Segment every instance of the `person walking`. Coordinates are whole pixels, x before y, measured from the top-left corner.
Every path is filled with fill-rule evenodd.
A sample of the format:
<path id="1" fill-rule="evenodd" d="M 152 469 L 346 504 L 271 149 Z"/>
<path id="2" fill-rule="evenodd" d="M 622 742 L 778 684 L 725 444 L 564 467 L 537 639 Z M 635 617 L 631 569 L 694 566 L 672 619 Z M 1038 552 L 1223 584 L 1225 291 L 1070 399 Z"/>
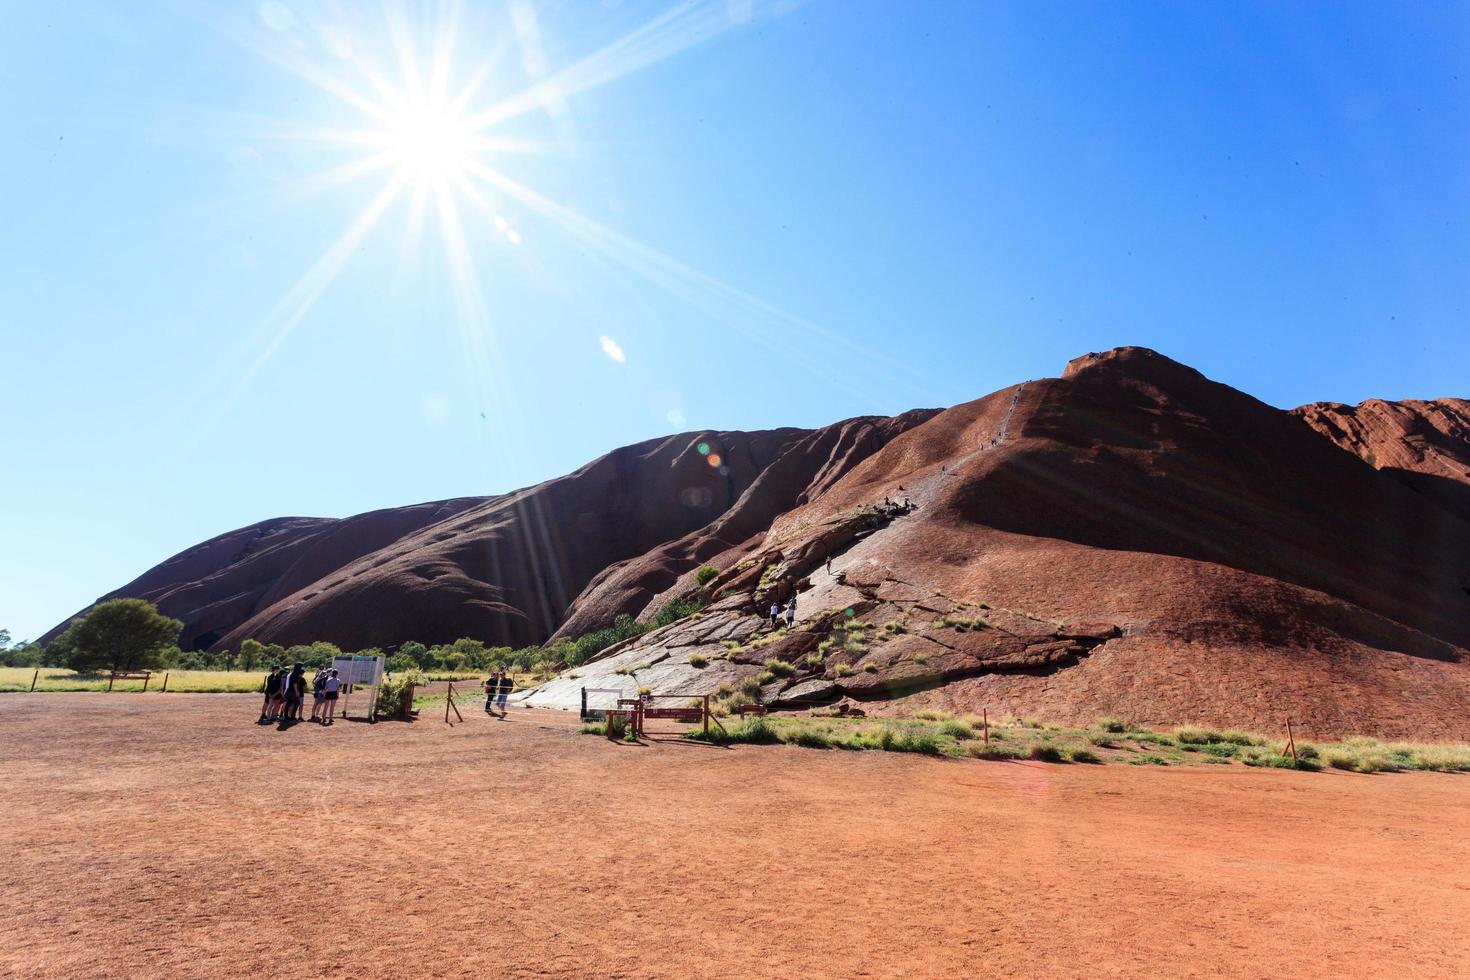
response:
<path id="1" fill-rule="evenodd" d="M 785 616 L 787 628 L 790 629 L 793 625 L 796 612 L 796 597 L 793 595 L 788 604 L 785 611 Z"/>
<path id="2" fill-rule="evenodd" d="M 265 723 L 273 719 L 272 709 L 276 694 L 280 685 L 280 671 L 278 666 L 273 665 L 267 674 L 264 685 L 264 699 L 258 723 Z"/>
<path id="3" fill-rule="evenodd" d="M 492 672 L 482 684 L 482 689 L 485 695 L 485 713 L 494 715 L 494 703 L 498 693 L 500 672 Z"/>
<path id="4" fill-rule="evenodd" d="M 506 718 L 506 709 L 508 696 L 514 691 L 514 680 L 512 676 L 509 672 L 502 671 L 500 678 L 498 690 L 498 705 L 502 719 Z"/>
<path id="5" fill-rule="evenodd" d="M 325 706 L 321 721 L 323 726 L 333 724 L 336 704 L 341 683 L 337 669 L 333 668 L 329 673 L 324 683 L 324 696 Z"/>
<path id="6" fill-rule="evenodd" d="M 774 630 L 780 626 L 780 614 L 781 608 L 779 602 L 773 601 L 770 608 L 770 613 L 771 625 Z"/>

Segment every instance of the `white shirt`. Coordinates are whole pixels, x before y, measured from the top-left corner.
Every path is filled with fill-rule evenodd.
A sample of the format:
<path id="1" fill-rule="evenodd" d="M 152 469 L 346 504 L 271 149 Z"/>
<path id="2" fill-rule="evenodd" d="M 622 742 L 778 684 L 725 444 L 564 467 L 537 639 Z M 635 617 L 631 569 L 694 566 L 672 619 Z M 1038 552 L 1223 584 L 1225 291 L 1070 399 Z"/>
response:
<path id="1" fill-rule="evenodd" d="M 325 683 L 325 689 L 326 693 L 336 693 L 338 690 L 341 682 L 339 677 L 329 677 Z"/>

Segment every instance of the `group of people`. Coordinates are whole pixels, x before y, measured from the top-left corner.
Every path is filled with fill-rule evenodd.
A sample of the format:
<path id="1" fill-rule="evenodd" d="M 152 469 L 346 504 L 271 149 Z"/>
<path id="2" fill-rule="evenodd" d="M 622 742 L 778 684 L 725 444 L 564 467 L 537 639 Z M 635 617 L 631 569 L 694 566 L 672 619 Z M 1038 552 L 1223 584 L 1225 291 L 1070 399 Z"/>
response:
<path id="1" fill-rule="evenodd" d="M 488 714 L 494 715 L 497 707 L 502 718 L 506 717 L 506 710 L 507 698 L 514 689 L 514 681 L 511 675 L 505 671 L 498 671 L 493 673 L 481 684 L 486 696 L 485 709 Z"/>
<path id="2" fill-rule="evenodd" d="M 307 687 L 305 666 L 298 661 L 291 668 L 272 666 L 265 680 L 263 704 L 259 723 L 264 724 L 274 721 L 300 721 Z M 319 668 L 311 683 L 313 698 L 311 720 L 327 726 L 333 723 L 341 684 L 336 668 Z"/>
<path id="3" fill-rule="evenodd" d="M 784 613 L 785 625 L 789 628 L 793 625 L 796 612 L 796 598 L 794 594 L 784 608 L 781 603 L 773 600 L 769 612 L 772 629 L 779 628 L 781 619 Z"/>

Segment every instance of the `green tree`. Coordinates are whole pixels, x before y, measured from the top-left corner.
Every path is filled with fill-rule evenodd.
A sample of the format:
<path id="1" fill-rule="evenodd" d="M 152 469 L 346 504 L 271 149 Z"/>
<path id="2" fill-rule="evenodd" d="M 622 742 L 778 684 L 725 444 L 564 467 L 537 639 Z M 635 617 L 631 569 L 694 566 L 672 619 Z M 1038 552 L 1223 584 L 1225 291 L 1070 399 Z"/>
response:
<path id="1" fill-rule="evenodd" d="M 11 635 L 7 629 L 0 628 L 0 650 L 4 650 L 9 647 L 11 640 Z"/>
<path id="2" fill-rule="evenodd" d="M 183 625 L 179 620 L 161 615 L 152 604 L 140 599 L 114 599 L 100 604 L 70 625 L 60 639 L 66 639 L 69 648 L 67 666 L 80 672 L 109 668 L 113 670 L 136 670 L 157 666 L 165 650 L 177 642 Z"/>
<path id="3" fill-rule="evenodd" d="M 705 587 L 710 581 L 719 575 L 719 570 L 716 566 L 707 564 L 699 568 L 696 572 L 696 579 L 697 585 L 701 588 Z"/>
<path id="4" fill-rule="evenodd" d="M 241 644 L 239 654 L 239 665 L 241 670 L 248 671 L 254 670 L 262 661 L 266 648 L 258 641 L 253 639 L 246 639 Z"/>

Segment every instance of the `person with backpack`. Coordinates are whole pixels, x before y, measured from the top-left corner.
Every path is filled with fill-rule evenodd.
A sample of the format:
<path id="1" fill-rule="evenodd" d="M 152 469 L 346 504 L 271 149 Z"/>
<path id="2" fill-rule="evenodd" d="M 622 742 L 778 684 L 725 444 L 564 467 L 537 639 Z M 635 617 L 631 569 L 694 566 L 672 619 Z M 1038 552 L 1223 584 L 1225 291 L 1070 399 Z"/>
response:
<path id="1" fill-rule="evenodd" d="M 788 604 L 785 611 L 785 617 L 788 630 L 793 626 L 796 609 L 796 597 L 793 595 Z"/>
<path id="2" fill-rule="evenodd" d="M 274 719 L 272 711 L 273 704 L 280 685 L 280 671 L 278 666 L 273 665 L 268 672 L 264 684 L 264 699 L 258 723 L 266 723 Z"/>
<path id="3" fill-rule="evenodd" d="M 311 720 L 318 721 L 324 704 L 325 681 L 327 676 L 326 667 L 319 667 L 313 679 L 312 685 L 313 701 L 313 708 Z"/>
<path id="4" fill-rule="evenodd" d="M 502 719 L 506 718 L 506 708 L 508 696 L 514 691 L 514 680 L 510 672 L 502 671 L 500 677 L 498 689 L 498 705 Z"/>

